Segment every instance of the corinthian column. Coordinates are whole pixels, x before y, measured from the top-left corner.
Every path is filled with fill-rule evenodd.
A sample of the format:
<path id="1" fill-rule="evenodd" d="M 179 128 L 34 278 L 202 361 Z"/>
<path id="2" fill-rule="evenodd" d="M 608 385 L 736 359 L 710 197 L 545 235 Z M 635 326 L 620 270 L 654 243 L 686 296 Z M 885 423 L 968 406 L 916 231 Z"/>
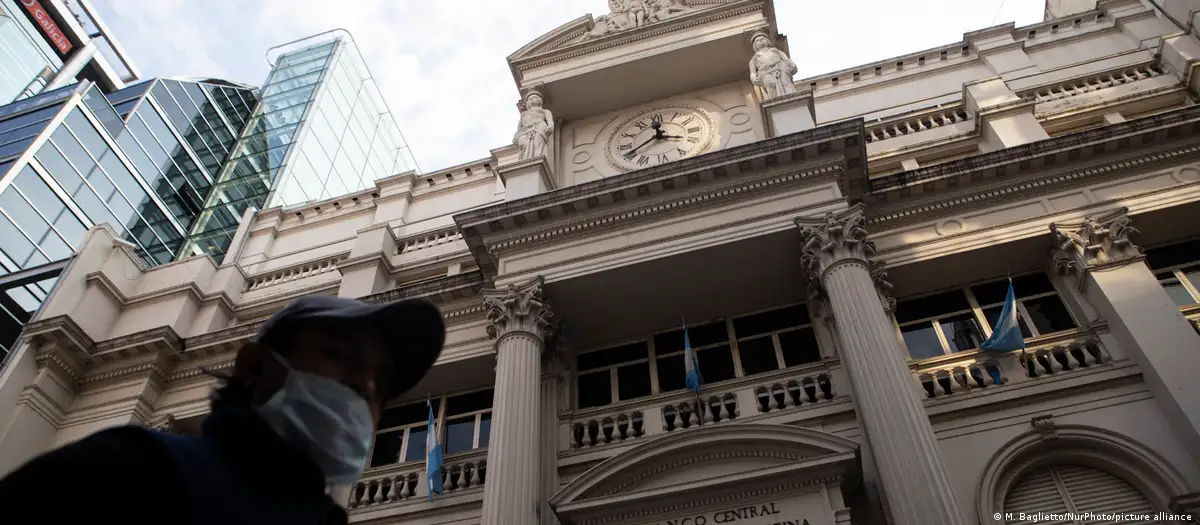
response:
<path id="1" fill-rule="evenodd" d="M 487 459 L 487 479 L 485 484 L 482 525 L 539 524 L 542 502 L 540 437 L 541 401 L 541 360 L 546 338 L 549 333 L 551 312 L 543 296 L 543 279 L 539 277 L 520 286 L 512 285 L 503 290 L 484 290 L 484 302 L 489 320 L 488 333 L 496 342 L 497 360 L 492 422 Z"/>
<path id="2" fill-rule="evenodd" d="M 803 244 L 802 263 L 812 286 L 818 286 L 828 302 L 838 328 L 842 361 L 847 370 L 859 416 L 885 488 L 892 522 L 898 525 L 918 525 L 967 523 L 958 504 L 927 415 L 916 390 L 894 327 L 885 309 L 886 295 L 876 286 L 885 286 L 882 269 L 868 259 L 875 251 L 868 241 L 862 205 L 857 205 L 839 214 L 828 213 L 823 220 L 798 218 L 794 221 L 801 229 Z"/>

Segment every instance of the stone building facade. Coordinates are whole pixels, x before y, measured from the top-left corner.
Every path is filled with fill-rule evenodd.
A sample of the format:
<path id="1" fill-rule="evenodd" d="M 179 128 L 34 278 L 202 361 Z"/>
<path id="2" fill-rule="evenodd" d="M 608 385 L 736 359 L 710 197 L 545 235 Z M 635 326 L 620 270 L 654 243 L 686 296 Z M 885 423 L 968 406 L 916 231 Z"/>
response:
<path id="1" fill-rule="evenodd" d="M 421 175 L 397 173 L 368 190 L 296 208 L 263 210 L 242 225 L 222 261 L 199 256 L 148 270 L 108 228 L 94 227 L 0 376 L 0 473 L 41 452 L 112 425 L 137 424 L 193 433 L 208 410 L 209 370 L 223 370 L 261 321 L 301 294 L 325 294 L 379 301 L 428 296 L 441 306 L 449 327 L 446 351 L 426 379 L 384 415 L 368 471 L 352 486 L 336 487 L 354 523 L 389 524 L 980 524 L 1020 522 L 1020 513 L 1113 513 L 1118 523 L 1141 522 L 1127 514 L 1200 511 L 1200 218 L 1200 108 L 1196 108 L 1200 43 L 1191 22 L 1200 2 L 1107 0 L 1077 8 L 1055 1 L 1053 18 L 1025 28 L 1003 25 L 975 31 L 946 46 L 799 81 L 769 0 L 612 1 L 609 15 L 580 17 L 530 43 L 507 59 L 523 98 L 514 141 L 478 161 Z M 1027 348 L 1007 353 L 980 351 L 1012 280 Z M 444 492 L 429 500 L 424 477 L 425 396 L 433 397 L 446 458 Z M 683 320 L 706 382 L 699 395 L 683 388 Z"/>

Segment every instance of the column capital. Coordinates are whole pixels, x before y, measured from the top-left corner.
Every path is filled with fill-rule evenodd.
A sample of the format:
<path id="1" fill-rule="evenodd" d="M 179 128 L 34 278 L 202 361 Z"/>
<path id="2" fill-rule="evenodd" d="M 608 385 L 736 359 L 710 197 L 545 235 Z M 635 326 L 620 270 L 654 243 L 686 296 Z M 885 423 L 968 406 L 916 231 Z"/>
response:
<path id="1" fill-rule="evenodd" d="M 823 277 L 827 271 L 841 263 L 849 261 L 858 261 L 868 269 L 885 308 L 890 311 L 895 307 L 895 299 L 890 296 L 892 285 L 888 280 L 886 266 L 883 262 L 869 259 L 875 254 L 875 245 L 867 239 L 868 233 L 865 227 L 865 208 L 861 203 L 837 213 L 827 212 L 823 218 L 798 217 L 793 220 L 801 232 L 802 253 L 801 264 L 809 281 L 810 299 L 825 298 Z"/>
<path id="2" fill-rule="evenodd" d="M 1059 273 L 1076 275 L 1079 279 L 1080 290 L 1086 285 L 1086 275 L 1092 271 L 1123 266 L 1144 259 L 1141 249 L 1132 242 L 1129 236 L 1138 232 L 1127 215 L 1127 208 L 1121 208 L 1097 217 L 1087 216 L 1079 223 L 1062 224 L 1052 223 L 1050 228 L 1055 237 L 1055 245 L 1051 252 L 1055 266 Z"/>
<path id="3" fill-rule="evenodd" d="M 549 302 L 545 299 L 543 289 L 545 279 L 540 276 L 520 285 L 510 284 L 506 289 L 489 289 L 483 291 L 483 299 L 487 314 L 488 324 L 487 329 L 489 336 L 494 339 L 500 339 L 511 333 L 522 332 L 530 334 L 543 342 L 552 332 L 552 314 Z"/>

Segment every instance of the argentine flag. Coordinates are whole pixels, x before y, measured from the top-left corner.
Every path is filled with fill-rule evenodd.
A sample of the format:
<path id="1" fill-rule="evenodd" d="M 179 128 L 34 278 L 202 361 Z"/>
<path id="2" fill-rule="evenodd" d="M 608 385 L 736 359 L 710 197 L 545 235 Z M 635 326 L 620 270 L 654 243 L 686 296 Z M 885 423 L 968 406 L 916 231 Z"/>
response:
<path id="1" fill-rule="evenodd" d="M 443 493 L 443 480 L 441 470 L 443 463 L 443 454 L 439 443 L 437 439 L 437 432 L 435 418 L 430 401 L 427 399 L 427 405 L 429 409 L 429 415 L 426 438 L 427 460 L 427 475 L 429 494 L 429 500 L 432 501 L 434 493 Z"/>
<path id="2" fill-rule="evenodd" d="M 1026 349 L 1018 319 L 1018 314 L 1015 302 L 1015 296 L 1011 278 L 1010 277 L 1008 292 L 1002 309 L 998 317 L 993 323 L 993 331 L 991 336 L 979 346 L 982 350 L 997 351 L 1010 351 L 1020 349 Z"/>
<path id="3" fill-rule="evenodd" d="M 698 393 L 703 383 L 703 379 L 700 373 L 697 358 L 695 352 L 690 346 L 690 342 L 685 323 L 684 328 L 684 349 L 685 369 L 686 373 L 685 382 L 688 389 Z"/>

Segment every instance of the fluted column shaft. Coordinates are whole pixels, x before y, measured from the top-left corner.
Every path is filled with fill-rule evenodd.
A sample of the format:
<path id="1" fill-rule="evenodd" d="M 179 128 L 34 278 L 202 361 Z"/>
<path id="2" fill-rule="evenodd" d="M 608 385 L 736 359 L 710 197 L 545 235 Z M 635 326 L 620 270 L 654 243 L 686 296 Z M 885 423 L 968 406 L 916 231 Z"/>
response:
<path id="1" fill-rule="evenodd" d="M 485 484 L 482 525 L 539 524 L 542 488 L 541 475 L 541 362 L 545 339 L 549 331 L 549 308 L 542 298 L 542 279 L 538 278 L 519 287 L 511 286 L 506 290 L 485 291 L 484 297 L 489 319 L 489 335 L 496 339 L 497 360 L 492 422 L 487 459 L 487 479 Z"/>
<path id="2" fill-rule="evenodd" d="M 936 439 L 904 358 L 877 284 L 886 285 L 879 267 L 868 261 L 874 247 L 867 242 L 861 205 L 856 206 L 838 215 L 827 215 L 824 221 L 796 220 L 805 241 L 803 261 L 810 278 L 825 294 L 838 328 L 842 361 L 847 371 L 861 422 L 878 467 L 880 477 L 887 490 L 892 522 L 898 525 L 916 525 L 966 523 L 943 462 Z"/>

